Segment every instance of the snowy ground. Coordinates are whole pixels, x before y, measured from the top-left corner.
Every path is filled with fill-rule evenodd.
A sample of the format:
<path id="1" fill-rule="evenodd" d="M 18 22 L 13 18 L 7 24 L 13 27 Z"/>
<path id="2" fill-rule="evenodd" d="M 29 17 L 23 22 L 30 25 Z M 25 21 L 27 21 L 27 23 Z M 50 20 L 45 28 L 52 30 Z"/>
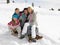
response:
<path id="1" fill-rule="evenodd" d="M 40 34 L 43 35 L 44 38 L 41 40 L 39 40 L 35 43 L 28 43 L 27 39 L 26 38 L 21 40 L 22 39 L 18 39 L 18 38 L 13 36 L 9 34 L 9 29 L 8 31 L 7 23 L 10 21 L 15 8 L 17 7 L 21 9 L 19 10 L 23 10 L 23 8 L 28 6 L 28 4 L 22 3 L 24 4 L 1 4 L 0 7 L 0 45 L 40 45 L 38 44 L 43 45 L 60 45 L 60 14 L 59 16 L 60 12 L 56 11 L 58 10 L 53 11 L 49 11 L 49 9 L 40 8 L 36 7 L 34 8 L 37 13 L 37 20 L 39 27 L 38 25 L 40 32 Z M 25 6 L 26 4 L 27 6 Z"/>

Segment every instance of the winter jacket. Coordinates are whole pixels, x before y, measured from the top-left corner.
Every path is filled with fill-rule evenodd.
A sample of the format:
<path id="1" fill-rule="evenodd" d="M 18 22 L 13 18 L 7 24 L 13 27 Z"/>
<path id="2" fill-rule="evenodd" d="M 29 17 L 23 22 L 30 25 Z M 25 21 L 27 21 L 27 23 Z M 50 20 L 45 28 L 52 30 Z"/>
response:
<path id="1" fill-rule="evenodd" d="M 9 28 L 15 28 L 21 25 L 20 24 L 20 23 L 18 19 L 16 24 L 12 21 L 8 23 Z"/>
<path id="2" fill-rule="evenodd" d="M 29 22 L 31 26 L 35 24 L 36 24 L 36 15 L 34 11 L 33 13 L 32 13 L 28 16 Z"/>
<path id="3" fill-rule="evenodd" d="M 14 13 L 12 17 L 13 18 L 17 18 L 18 20 L 20 16 L 19 15 L 19 14 Z"/>
<path id="4" fill-rule="evenodd" d="M 23 13 L 22 14 L 20 18 L 22 21 L 25 21 L 27 16 Z"/>
<path id="5" fill-rule="evenodd" d="M 25 23 L 29 22 L 29 19 L 28 18 L 29 14 L 27 14 L 26 18 Z"/>
<path id="6" fill-rule="evenodd" d="M 22 23 L 25 23 L 26 19 L 27 16 L 23 13 L 22 14 L 19 19 L 20 21 L 21 19 Z"/>

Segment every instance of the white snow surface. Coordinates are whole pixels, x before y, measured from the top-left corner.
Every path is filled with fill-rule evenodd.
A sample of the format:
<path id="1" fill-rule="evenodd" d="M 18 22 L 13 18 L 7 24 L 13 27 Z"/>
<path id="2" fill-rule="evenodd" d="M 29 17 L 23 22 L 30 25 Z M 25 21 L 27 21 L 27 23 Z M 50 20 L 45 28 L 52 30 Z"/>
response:
<path id="1" fill-rule="evenodd" d="M 9 4 L 1 4 L 0 7 L 0 45 L 60 45 L 60 12 L 55 9 L 54 11 L 49 10 L 48 8 L 46 9 L 47 8 L 42 8 L 34 7 L 34 9 L 37 14 L 37 21 L 39 29 L 40 35 L 44 36 L 43 37 L 43 39 L 39 40 L 38 39 L 36 43 L 32 43 L 34 42 L 31 43 L 30 44 L 26 38 L 22 39 L 18 39 L 18 38 L 12 35 L 10 35 L 7 24 L 10 20 L 11 22 L 11 18 L 14 12 L 15 7 L 16 8 L 19 8 L 20 10 L 24 10 L 22 9 L 31 5 L 27 4 L 23 3 L 24 4 L 18 3 L 11 3 Z"/>

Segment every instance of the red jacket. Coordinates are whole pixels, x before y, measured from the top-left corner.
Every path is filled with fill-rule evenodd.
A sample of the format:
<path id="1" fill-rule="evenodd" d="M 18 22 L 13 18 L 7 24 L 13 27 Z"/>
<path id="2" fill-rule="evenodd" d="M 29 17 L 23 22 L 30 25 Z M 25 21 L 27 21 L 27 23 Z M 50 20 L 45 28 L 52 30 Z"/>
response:
<path id="1" fill-rule="evenodd" d="M 8 25 L 10 28 L 17 28 L 15 27 L 20 26 L 20 23 L 18 19 L 16 24 L 15 25 L 13 21 L 9 22 Z"/>

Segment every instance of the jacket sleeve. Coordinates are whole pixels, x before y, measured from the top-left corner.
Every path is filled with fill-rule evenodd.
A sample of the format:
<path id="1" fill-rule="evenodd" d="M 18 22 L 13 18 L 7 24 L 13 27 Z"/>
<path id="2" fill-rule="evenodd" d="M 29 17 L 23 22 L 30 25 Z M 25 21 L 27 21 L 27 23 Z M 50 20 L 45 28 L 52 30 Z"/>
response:
<path id="1" fill-rule="evenodd" d="M 18 25 L 14 26 L 14 28 L 19 27 L 20 26 L 20 22 Z"/>
<path id="2" fill-rule="evenodd" d="M 33 20 L 36 26 L 38 26 L 37 22 L 36 19 L 37 21 L 36 13 L 33 13 Z"/>
<path id="3" fill-rule="evenodd" d="M 37 14 L 33 13 L 32 21 L 34 21 L 35 23 L 36 19 L 36 15 Z"/>
<path id="4" fill-rule="evenodd" d="M 12 22 L 9 22 L 8 25 L 11 25 Z"/>
<path id="5" fill-rule="evenodd" d="M 12 22 L 9 22 L 8 25 L 9 28 L 14 28 L 14 26 L 12 26 Z"/>

